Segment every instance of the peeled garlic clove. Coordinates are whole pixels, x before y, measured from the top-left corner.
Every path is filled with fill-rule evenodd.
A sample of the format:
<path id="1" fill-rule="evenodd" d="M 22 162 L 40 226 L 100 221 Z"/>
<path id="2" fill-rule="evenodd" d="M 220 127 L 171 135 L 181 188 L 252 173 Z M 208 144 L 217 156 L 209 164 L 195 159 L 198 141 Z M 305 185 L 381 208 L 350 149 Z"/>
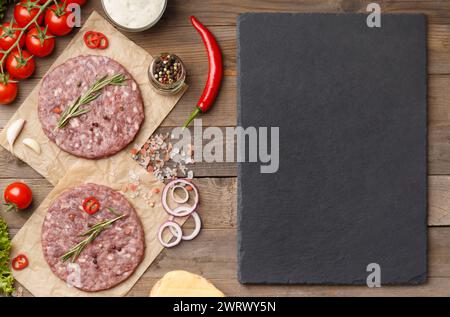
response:
<path id="1" fill-rule="evenodd" d="M 31 149 L 36 153 L 39 154 L 41 153 L 41 149 L 39 143 L 33 139 L 29 138 L 25 138 L 22 142 L 23 144 L 27 146 Z"/>
<path id="2" fill-rule="evenodd" d="M 13 153 L 13 146 L 15 141 L 22 130 L 25 123 L 25 120 L 23 119 L 18 119 L 10 125 L 7 131 L 7 140 L 10 147 L 11 152 Z"/>

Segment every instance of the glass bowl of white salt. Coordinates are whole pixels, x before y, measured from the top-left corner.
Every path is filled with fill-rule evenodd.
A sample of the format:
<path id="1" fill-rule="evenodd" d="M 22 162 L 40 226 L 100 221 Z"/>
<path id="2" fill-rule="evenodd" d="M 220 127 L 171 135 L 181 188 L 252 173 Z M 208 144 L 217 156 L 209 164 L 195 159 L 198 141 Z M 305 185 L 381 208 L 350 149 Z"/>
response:
<path id="1" fill-rule="evenodd" d="M 167 6 L 167 0 L 101 0 L 102 6 L 109 20 L 119 28 L 125 31 L 132 32 L 139 32 L 147 30 L 156 24 L 162 18 Z"/>

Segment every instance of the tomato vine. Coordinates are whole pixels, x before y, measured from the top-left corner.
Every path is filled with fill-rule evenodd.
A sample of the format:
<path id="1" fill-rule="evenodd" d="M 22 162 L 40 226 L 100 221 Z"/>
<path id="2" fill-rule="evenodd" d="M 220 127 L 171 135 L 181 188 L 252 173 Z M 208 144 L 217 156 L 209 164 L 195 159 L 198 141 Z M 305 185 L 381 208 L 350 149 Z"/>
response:
<path id="1" fill-rule="evenodd" d="M 39 6 L 39 1 L 36 2 L 36 7 L 40 8 L 39 9 L 38 13 L 32 18 L 28 24 L 23 27 L 15 28 L 14 31 L 15 31 L 19 30 L 20 32 L 12 46 L 6 50 L 0 50 L 0 53 L 4 55 L 2 57 L 0 60 L 0 72 L 3 78 L 5 76 L 4 65 L 4 63 L 8 57 L 8 56 L 13 50 L 17 48 L 20 53 L 21 48 L 20 47 L 20 42 L 22 38 L 29 28 L 36 23 L 36 22 L 44 12 L 50 4 L 54 2 L 56 4 L 57 4 L 57 0 L 47 0 L 44 4 L 40 5 Z"/>

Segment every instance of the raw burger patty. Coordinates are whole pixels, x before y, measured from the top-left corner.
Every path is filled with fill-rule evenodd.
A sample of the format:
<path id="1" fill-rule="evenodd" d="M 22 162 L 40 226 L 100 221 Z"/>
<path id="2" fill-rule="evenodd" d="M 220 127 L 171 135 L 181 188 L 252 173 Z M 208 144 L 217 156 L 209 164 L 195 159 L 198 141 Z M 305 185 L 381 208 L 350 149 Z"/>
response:
<path id="1" fill-rule="evenodd" d="M 44 256 L 54 274 L 71 285 L 85 291 L 91 292 L 109 289 L 127 279 L 135 270 L 142 260 L 145 248 L 144 235 L 141 223 L 134 209 L 124 196 L 108 187 L 94 184 L 88 184 L 65 191 L 55 200 L 50 207 L 44 221 L 42 229 L 42 246 Z M 73 264 L 70 259 L 64 263 L 59 258 L 84 239 L 80 235 L 99 222 L 117 217 L 106 209 L 110 207 L 120 214 L 127 214 L 128 216 L 117 221 L 104 231 L 91 243 L 85 249 Z M 84 199 L 91 196 L 98 198 L 102 208 L 95 215 L 90 215 L 83 211 L 81 206 Z"/>
<path id="2" fill-rule="evenodd" d="M 109 57 L 89 55 L 76 57 L 68 60 L 63 64 L 55 68 L 44 78 L 39 92 L 38 105 L 38 116 L 45 134 L 63 150 L 76 156 L 90 159 L 103 158 L 117 153 L 133 141 L 144 119 L 144 109 L 141 94 L 138 86 L 132 77 L 124 67 Z M 121 86 L 114 86 L 110 85 L 103 89 L 100 97 L 87 105 L 80 106 L 92 110 L 86 114 L 72 119 L 63 129 L 55 129 L 59 119 L 58 108 L 62 111 L 88 90 L 95 82 L 106 75 L 111 76 L 122 73 L 129 79 Z"/>

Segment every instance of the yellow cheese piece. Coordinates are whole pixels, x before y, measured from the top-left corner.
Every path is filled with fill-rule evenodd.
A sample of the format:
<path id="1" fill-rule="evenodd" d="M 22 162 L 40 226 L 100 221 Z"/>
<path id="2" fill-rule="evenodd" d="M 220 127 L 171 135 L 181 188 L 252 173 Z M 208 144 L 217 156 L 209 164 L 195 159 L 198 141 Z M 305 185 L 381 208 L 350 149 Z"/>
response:
<path id="1" fill-rule="evenodd" d="M 150 293 L 150 297 L 225 297 L 225 295 L 206 279 L 198 275 L 179 270 L 175 271 L 169 272 L 154 285 Z"/>

